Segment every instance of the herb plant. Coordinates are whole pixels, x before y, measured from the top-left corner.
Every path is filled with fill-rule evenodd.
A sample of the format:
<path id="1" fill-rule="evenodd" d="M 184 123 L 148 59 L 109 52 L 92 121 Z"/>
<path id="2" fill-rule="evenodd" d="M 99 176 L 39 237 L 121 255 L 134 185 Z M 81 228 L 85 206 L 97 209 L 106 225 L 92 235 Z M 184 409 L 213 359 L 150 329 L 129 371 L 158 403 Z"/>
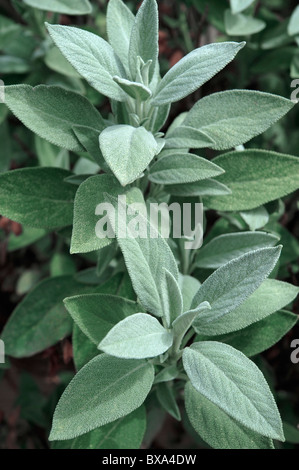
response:
<path id="1" fill-rule="evenodd" d="M 110 99 L 111 113 L 105 119 L 87 97 L 58 85 L 13 85 L 4 87 L 6 104 L 16 117 L 48 145 L 55 145 L 82 158 L 82 173 L 65 168 L 41 166 L 5 172 L 0 175 L 0 213 L 34 230 L 55 231 L 70 248 L 70 254 L 84 256 L 97 263 L 96 267 L 70 274 L 61 269 L 59 275 L 38 283 L 17 307 L 4 328 L 2 335 L 7 354 L 16 358 L 31 356 L 71 334 L 77 372 L 63 393 L 55 410 L 50 438 L 54 448 L 139 448 L 148 429 L 150 410 L 159 407 L 177 420 L 183 419 L 210 447 L 226 449 L 272 449 L 275 441 L 285 441 L 282 421 L 271 390 L 256 362 L 256 356 L 277 342 L 295 325 L 298 317 L 289 311 L 299 289 L 291 284 L 275 279 L 282 247 L 279 243 L 280 235 L 275 228 L 280 215 L 278 201 L 299 188 L 299 161 L 297 157 L 262 149 L 244 148 L 245 144 L 268 129 L 294 107 L 293 101 L 270 93 L 236 89 L 209 94 L 170 122 L 170 106 L 193 93 L 228 65 L 247 44 L 243 42 L 224 41 L 199 47 L 186 55 L 161 78 L 158 59 L 158 8 L 155 0 L 144 0 L 135 17 L 121 0 L 109 0 L 107 14 L 108 41 L 84 29 L 47 23 L 46 27 L 55 45 L 68 62 L 74 74 L 78 74 L 95 90 Z M 221 217 L 204 240 L 203 247 L 193 250 L 184 249 L 189 237 L 165 240 L 144 214 L 129 213 L 129 204 L 164 203 L 176 203 L 183 209 L 185 203 L 203 202 L 205 213 L 213 209 Z M 129 214 L 128 237 L 123 237 L 117 223 L 106 217 L 106 227 L 113 228 L 113 236 L 99 237 L 95 229 L 99 221 L 96 206 L 106 203 Z M 147 237 L 133 236 L 135 224 L 144 225 Z M 241 14 L 239 5 L 253 2 L 231 2 L 235 14 Z M 126 195 L 126 202 L 120 203 L 120 195 Z M 34 8 L 36 2 L 26 0 Z M 217 154 L 212 160 L 205 156 Z"/>

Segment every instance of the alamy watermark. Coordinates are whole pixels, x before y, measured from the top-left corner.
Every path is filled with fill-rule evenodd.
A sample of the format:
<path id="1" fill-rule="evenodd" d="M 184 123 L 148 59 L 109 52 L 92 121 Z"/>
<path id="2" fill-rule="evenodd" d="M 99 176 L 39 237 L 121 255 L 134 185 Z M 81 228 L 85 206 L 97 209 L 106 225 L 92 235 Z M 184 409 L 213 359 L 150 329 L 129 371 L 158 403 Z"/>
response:
<path id="1" fill-rule="evenodd" d="M 292 351 L 290 358 L 292 363 L 294 364 L 298 364 L 299 362 L 299 339 L 294 339 L 291 343 L 290 347 L 292 348 L 296 348 Z"/>
<path id="2" fill-rule="evenodd" d="M 4 364 L 5 362 L 5 348 L 4 341 L 2 340 L 0 340 L 0 364 Z"/>
<path id="3" fill-rule="evenodd" d="M 294 88 L 294 90 L 291 94 L 291 101 L 295 102 L 293 103 L 298 103 L 299 101 L 299 79 L 294 79 L 291 83 L 291 88 Z"/>
<path id="4" fill-rule="evenodd" d="M 5 86 L 4 81 L 0 79 L 0 103 L 5 103 Z"/>
<path id="5" fill-rule="evenodd" d="M 181 205 L 175 201 L 169 205 L 165 202 L 144 204 L 145 203 L 133 203 L 127 204 L 126 195 L 119 195 L 115 206 L 107 201 L 96 205 L 95 214 L 101 217 L 95 227 L 95 233 L 98 238 L 115 238 L 116 234 L 118 238 L 169 238 L 172 231 L 172 239 L 181 238 L 185 239 L 184 245 L 186 249 L 197 249 L 201 247 L 203 240 L 203 203 L 184 203 Z"/>

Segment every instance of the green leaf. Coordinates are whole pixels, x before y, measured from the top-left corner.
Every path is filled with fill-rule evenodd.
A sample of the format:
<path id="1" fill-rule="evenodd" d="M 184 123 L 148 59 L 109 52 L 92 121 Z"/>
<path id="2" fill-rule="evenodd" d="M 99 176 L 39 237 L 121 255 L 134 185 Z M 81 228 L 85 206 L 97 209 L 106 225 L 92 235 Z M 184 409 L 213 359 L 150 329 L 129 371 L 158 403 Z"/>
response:
<path id="1" fill-rule="evenodd" d="M 82 77 L 86 79 L 89 84 L 99 92 L 112 99 L 119 101 L 126 101 L 126 95 L 121 89 L 113 80 L 113 76 L 117 75 L 122 77 L 126 76 L 123 66 L 110 45 L 103 39 L 95 34 L 78 28 L 58 25 L 51 25 L 47 23 L 46 24 L 51 37 L 62 53 Z M 90 127 L 96 127 L 91 124 Z"/>
<path id="2" fill-rule="evenodd" d="M 135 18 L 133 14 L 123 2 L 122 0 L 110 0 L 108 4 L 106 22 L 107 20 L 107 33 L 109 42 L 119 57 L 126 68 L 129 72 L 128 56 L 131 33 L 134 24 Z"/>
<path id="3" fill-rule="evenodd" d="M 135 302 L 114 295 L 104 294 L 88 294 L 84 295 L 78 295 L 64 299 L 64 303 L 68 311 L 75 322 L 83 332 L 94 344 L 98 345 L 101 340 L 106 336 L 113 326 L 130 315 L 140 312 L 141 306 Z"/>
<path id="4" fill-rule="evenodd" d="M 180 410 L 176 401 L 173 385 L 171 384 L 163 382 L 158 384 L 156 391 L 158 400 L 164 410 L 168 413 L 174 418 L 179 421 L 181 421 L 181 417 Z"/>
<path id="5" fill-rule="evenodd" d="M 175 319 L 173 323 L 174 347 L 177 351 L 181 344 L 183 338 L 186 333 L 192 325 L 195 319 L 203 312 L 211 310 L 211 306 L 210 306 L 209 302 L 201 302 L 195 309 L 185 312 Z"/>
<path id="6" fill-rule="evenodd" d="M 184 367 L 194 388 L 206 398 L 244 426 L 267 437 L 284 441 L 281 419 L 273 396 L 263 375 L 256 365 L 240 352 L 227 345 L 212 341 L 195 343 L 190 348 L 186 348 L 183 353 L 183 361 Z"/>
<path id="7" fill-rule="evenodd" d="M 253 209 L 261 205 L 289 194 L 299 188 L 299 161 L 297 157 L 261 150 L 247 150 L 243 152 L 233 152 L 218 156 L 212 161 L 225 170 L 224 174 L 218 177 L 220 182 L 228 186 L 233 193 L 224 197 L 209 197 L 205 198 L 204 202 L 208 207 L 216 210 L 233 211 L 246 210 Z"/>
<path id="8" fill-rule="evenodd" d="M 89 178 L 80 185 L 76 194 L 74 210 L 74 221 L 71 245 L 71 253 L 84 253 L 96 250 L 109 245 L 115 238 L 99 238 L 95 231 L 96 226 L 100 216 L 95 214 L 97 205 L 105 201 L 104 194 L 106 192 L 117 195 L 124 191 L 113 176 L 103 174 L 93 176 Z"/>
<path id="9" fill-rule="evenodd" d="M 161 238 L 157 231 L 144 216 L 140 213 L 138 215 L 138 222 L 145 226 L 146 232 L 146 237 L 140 237 L 134 238 L 135 233 L 130 223 L 134 221 L 134 219 L 129 220 L 126 229 L 127 234 L 126 238 L 122 238 L 117 222 L 115 229 L 119 245 L 122 251 L 129 274 L 131 278 L 134 289 L 142 305 L 151 313 L 157 316 L 163 316 L 162 289 L 162 280 L 164 276 L 164 269 L 168 270 L 177 281 L 178 277 L 178 270 L 176 261 L 168 244 L 165 239 Z M 143 197 L 139 190 L 135 188 L 130 191 L 127 195 L 127 203 L 135 202 L 139 202 Z M 127 206 L 120 200 L 118 203 L 118 209 L 122 211 L 127 210 Z M 116 207 L 117 201 L 108 197 L 106 198 Z"/>
<path id="10" fill-rule="evenodd" d="M 72 329 L 72 321 L 63 305 L 63 299 L 67 296 L 86 288 L 72 278 L 72 276 L 60 276 L 58 277 L 46 279 L 37 285 L 18 305 L 9 319 L 2 333 L 1 337 L 5 343 L 6 353 L 13 357 L 26 357 L 31 356 L 53 345 L 66 336 L 69 335 Z"/>
<path id="11" fill-rule="evenodd" d="M 77 125 L 84 125 L 92 127 L 96 127 L 102 130 L 106 126 L 100 114 L 90 103 L 87 99 L 78 94 L 57 86 L 50 86 L 40 85 L 34 88 L 28 85 L 12 85 L 5 88 L 5 94 L 6 104 L 10 109 L 29 129 L 50 142 L 61 147 L 76 151 L 80 151 L 84 150 L 76 138 L 72 130 L 72 126 Z"/>
<path id="12" fill-rule="evenodd" d="M 188 185 L 184 184 L 174 185 L 167 185 L 167 193 L 177 196 L 187 196 L 191 197 L 196 196 L 221 196 L 231 194 L 231 190 L 226 186 L 216 180 L 211 179 L 208 179 L 197 182 L 189 183 Z"/>
<path id="13" fill-rule="evenodd" d="M 191 306 L 192 301 L 200 286 L 200 282 L 195 278 L 188 275 L 184 275 L 180 273 L 178 282 L 179 284 L 182 295 L 183 301 L 183 312 L 185 312 L 189 310 Z"/>
<path id="14" fill-rule="evenodd" d="M 56 46 L 53 45 L 48 51 L 45 56 L 45 64 L 52 70 L 67 76 L 80 78 L 80 75 L 78 73 L 68 61 Z"/>
<path id="15" fill-rule="evenodd" d="M 283 421 L 283 427 L 286 439 L 286 442 L 297 444 L 299 443 L 299 432 L 298 427 L 296 427 L 296 426 Z"/>
<path id="16" fill-rule="evenodd" d="M 274 449 L 272 440 L 261 435 L 243 426 L 219 407 L 194 388 L 192 384 L 188 382 L 185 388 L 185 402 L 187 414 L 192 425 L 198 434 L 212 447 L 216 449 Z"/>
<path id="17" fill-rule="evenodd" d="M 161 158 L 151 166 L 148 177 L 150 181 L 159 184 L 173 184 L 188 183 L 213 177 L 222 174 L 223 170 L 206 159 L 190 153 L 181 154 L 177 154 L 171 155 L 167 155 Z"/>
<path id="18" fill-rule="evenodd" d="M 170 69 L 162 79 L 157 88 L 152 101 L 153 106 L 158 106 L 178 101 L 196 90 L 209 80 L 229 63 L 233 60 L 237 53 L 244 47 L 245 43 L 224 42 L 220 43 L 210 44 L 194 50 L 182 59 Z"/>
<path id="19" fill-rule="evenodd" d="M 253 4 L 255 0 L 230 0 L 230 6 L 233 14 L 236 14 L 241 12 L 246 9 L 252 4 Z"/>
<path id="20" fill-rule="evenodd" d="M 248 226 L 250 230 L 254 231 L 262 228 L 268 223 L 269 219 L 269 215 L 265 207 L 261 206 L 254 209 L 249 210 L 240 212 L 240 215 L 244 221 L 245 221 Z"/>
<path id="21" fill-rule="evenodd" d="M 170 149 L 191 148 L 209 148 L 215 146 L 216 142 L 209 136 L 203 131 L 194 128 L 190 126 L 186 126 L 182 124 L 182 125 L 174 129 L 167 133 L 166 142 L 165 147 Z"/>
<path id="22" fill-rule="evenodd" d="M 211 338 L 217 341 L 227 343 L 244 354 L 249 357 L 256 355 L 268 349 L 275 344 L 297 323 L 298 317 L 289 311 L 281 310 L 270 315 L 260 321 L 254 323 L 239 331 L 229 333 L 225 335 L 220 335 L 216 337 L 212 336 Z M 196 339 L 205 341 L 210 339 L 210 337 L 199 335 L 201 336 Z"/>
<path id="23" fill-rule="evenodd" d="M 236 233 L 224 234 L 214 238 L 200 249 L 196 258 L 196 266 L 202 268 L 215 269 L 237 257 L 249 251 L 261 248 L 273 246 L 276 244 L 279 238 L 269 233 L 263 232 L 242 232 L 240 233 Z"/>
<path id="24" fill-rule="evenodd" d="M 113 79 L 122 89 L 127 95 L 139 101 L 146 101 L 152 94 L 150 89 L 144 85 L 140 83 L 130 81 L 114 75 Z"/>
<path id="25" fill-rule="evenodd" d="M 75 323 L 73 326 L 72 340 L 73 358 L 75 366 L 77 371 L 80 369 L 92 359 L 100 353 L 94 343 L 90 341 L 90 340 L 81 330 Z"/>
<path id="26" fill-rule="evenodd" d="M 125 360 L 103 354 L 99 354 L 81 369 L 70 383 L 61 397 L 54 414 L 52 429 L 49 440 L 63 440 L 73 438 L 125 416 L 141 406 L 150 390 L 154 379 L 154 368 L 150 363 L 140 360 Z"/>
<path id="27" fill-rule="evenodd" d="M 200 287 L 192 302 L 192 309 L 205 301 L 210 303 L 211 309 L 207 314 L 203 313 L 196 319 L 196 327 L 198 328 L 207 323 L 213 322 L 219 318 L 227 314 L 236 308 L 246 300 L 261 284 L 273 269 L 277 262 L 281 251 L 281 246 L 271 248 L 263 248 L 256 250 L 250 251 L 243 255 L 228 262 L 213 272 Z"/>
<path id="28" fill-rule="evenodd" d="M 148 129 L 152 131 L 154 133 L 158 132 L 162 128 L 166 121 L 169 115 L 170 109 L 170 105 L 165 105 L 163 106 L 155 107 L 152 111 L 147 125 Z"/>
<path id="29" fill-rule="evenodd" d="M 37 168 L 27 168 L 15 170 L 0 174 L 0 213 L 4 216 L 23 224 L 38 228 L 52 228 L 63 227 L 71 224 L 73 219 L 73 202 L 76 190 L 75 186 L 65 183 L 63 179 L 71 174 L 68 171 L 56 168 Z"/>
<path id="30" fill-rule="evenodd" d="M 106 172 L 111 172 L 110 168 L 108 167 L 100 150 L 99 145 L 99 139 L 100 131 L 96 129 L 86 126 L 82 126 L 76 125 L 72 128 L 77 138 L 84 148 L 96 163 Z"/>
<path id="31" fill-rule="evenodd" d="M 143 405 L 128 415 L 118 420 L 91 431 L 90 432 L 71 440 L 61 441 L 53 441 L 51 448 L 54 449 L 134 449 L 138 449 L 142 442 L 146 427 L 146 411 Z"/>
<path id="32" fill-rule="evenodd" d="M 200 329 L 195 328 L 200 334 L 213 336 L 220 335 L 243 329 L 254 323 L 259 322 L 275 312 L 281 309 L 292 302 L 297 296 L 299 292 L 299 288 L 291 284 L 273 279 L 266 279 L 254 293 L 238 307 L 223 317 L 210 323 L 200 325 Z"/>
<path id="33" fill-rule="evenodd" d="M 178 377 L 179 373 L 179 371 L 176 364 L 173 364 L 164 368 L 156 375 L 154 383 L 159 383 L 171 381 Z"/>
<path id="34" fill-rule="evenodd" d="M 37 9 L 60 13 L 68 15 L 81 15 L 90 14 L 92 11 L 92 6 L 88 0 L 24 0 L 24 3 L 34 8 L 39 8 Z"/>
<path id="35" fill-rule="evenodd" d="M 30 63 L 27 61 L 21 58 L 8 55 L 1 55 L 0 58 L 0 64 L 1 74 L 24 74 L 29 72 L 31 68 Z"/>
<path id="36" fill-rule="evenodd" d="M 233 36 L 246 36 L 256 34 L 265 29 L 266 25 L 264 21 L 254 17 L 242 14 L 243 13 L 234 14 L 228 9 L 225 13 L 225 28 L 228 35 Z"/>
<path id="37" fill-rule="evenodd" d="M 288 26 L 288 34 L 292 36 L 295 35 L 299 34 L 299 6 L 297 6 L 293 12 L 290 19 Z"/>
<path id="38" fill-rule="evenodd" d="M 100 148 L 107 163 L 117 178 L 123 186 L 132 182 L 143 172 L 155 155 L 157 151 L 157 143 L 152 134 L 143 127 L 136 128 L 128 125 L 115 125 L 107 128 L 101 133 L 99 138 Z"/>
<path id="39" fill-rule="evenodd" d="M 126 318 L 115 325 L 100 343 L 98 348 L 113 356 L 128 359 L 138 359 L 149 358 L 158 356 L 166 351 L 171 347 L 173 340 L 172 334 L 162 326 L 156 318 L 144 313 L 136 313 Z"/>
<path id="40" fill-rule="evenodd" d="M 163 285 L 162 294 L 162 301 L 164 305 L 163 308 L 168 326 L 170 326 L 177 317 L 182 314 L 183 310 L 183 300 L 179 284 L 172 274 L 166 269 L 164 271 L 164 276 L 162 280 Z"/>
<path id="41" fill-rule="evenodd" d="M 212 147 L 217 150 L 222 150 L 232 148 L 247 142 L 256 136 L 262 133 L 283 116 L 294 106 L 293 102 L 287 99 L 271 94 L 249 90 L 231 90 L 212 94 L 198 101 L 189 112 L 183 122 L 182 126 L 188 126 L 204 133 L 217 143 Z"/>
<path id="42" fill-rule="evenodd" d="M 149 83 L 152 79 L 154 73 L 158 56 L 158 7 L 155 0 L 144 0 L 136 15 L 130 38 L 129 51 L 129 65 L 132 79 L 135 80 L 138 72 L 138 62 L 137 57 L 139 56 L 145 64 L 150 60 L 152 61 L 149 70 Z"/>
<path id="43" fill-rule="evenodd" d="M 23 248 L 29 246 L 45 236 L 48 233 L 43 229 L 39 229 L 28 227 L 23 226 L 21 234 L 17 236 L 11 233 L 8 240 L 8 244 L 7 248 L 9 252 L 12 252 Z"/>

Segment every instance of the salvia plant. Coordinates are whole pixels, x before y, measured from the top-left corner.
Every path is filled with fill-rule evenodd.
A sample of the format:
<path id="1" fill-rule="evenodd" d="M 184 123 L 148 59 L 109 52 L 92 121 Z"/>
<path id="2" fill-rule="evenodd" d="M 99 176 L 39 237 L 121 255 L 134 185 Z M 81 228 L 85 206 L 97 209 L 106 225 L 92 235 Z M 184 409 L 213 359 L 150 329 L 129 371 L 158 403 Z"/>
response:
<path id="1" fill-rule="evenodd" d="M 63 393 L 55 410 L 50 438 L 53 448 L 138 448 L 150 429 L 154 408 L 166 412 L 177 420 L 184 419 L 190 429 L 211 447 L 226 449 L 272 449 L 277 442 L 285 439 L 280 415 L 272 391 L 258 366 L 257 355 L 274 344 L 294 326 L 298 318 L 289 309 L 298 293 L 298 287 L 276 279 L 281 248 L 277 222 L 283 212 L 282 198 L 299 188 L 299 161 L 297 157 L 266 150 L 244 148 L 245 144 L 268 129 L 295 106 L 291 100 L 270 93 L 238 89 L 209 94 L 169 123 L 170 106 L 194 92 L 229 64 L 246 44 L 232 41 L 205 45 L 188 53 L 161 78 L 158 59 L 158 8 L 155 0 L 144 0 L 135 17 L 122 0 L 109 0 L 107 14 L 108 42 L 85 29 L 45 23 L 49 34 L 74 76 L 82 76 L 94 90 L 110 99 L 111 111 L 107 119 L 81 93 L 56 85 L 13 85 L 5 87 L 5 101 L 9 109 L 46 145 L 54 145 L 80 156 L 85 163 L 83 172 L 44 166 L 13 170 L 0 174 L 0 213 L 40 232 L 57 232 L 70 246 L 70 254 L 80 254 L 90 261 L 97 260 L 97 267 L 44 280 L 31 291 L 17 307 L 4 328 L 2 335 L 7 354 L 16 358 L 32 356 L 72 333 L 74 359 L 77 372 Z M 175 203 L 183 210 L 187 202 L 194 209 L 199 202 L 203 204 L 204 232 L 207 211 L 214 210 L 220 217 L 198 249 L 185 249 L 190 237 L 164 239 L 146 213 L 132 211 L 132 207 Z M 109 204 L 119 216 L 120 212 L 128 214 L 127 236 L 123 237 L 118 223 L 97 211 L 98 204 Z M 237 5 L 253 3 L 233 1 L 234 14 L 240 14 Z M 136 236 L 137 225 L 145 230 L 145 236 Z M 233 21 L 232 13 L 227 13 L 226 22 Z M 25 0 L 32 7 L 39 2 Z M 89 11 L 88 1 L 81 3 Z M 203 157 L 217 154 L 213 160 Z"/>

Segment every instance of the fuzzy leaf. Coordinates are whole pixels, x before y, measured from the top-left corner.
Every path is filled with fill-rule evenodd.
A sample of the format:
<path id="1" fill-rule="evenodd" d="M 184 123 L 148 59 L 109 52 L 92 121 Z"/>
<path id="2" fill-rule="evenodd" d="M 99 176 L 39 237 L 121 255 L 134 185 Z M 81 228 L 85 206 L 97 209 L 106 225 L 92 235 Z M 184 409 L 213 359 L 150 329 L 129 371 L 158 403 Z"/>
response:
<path id="1" fill-rule="evenodd" d="M 211 309 L 207 314 L 203 313 L 196 319 L 196 327 L 200 329 L 200 325 L 212 322 L 232 311 L 245 301 L 260 285 L 271 272 L 276 264 L 281 251 L 281 246 L 271 248 L 263 248 L 249 252 L 223 265 L 211 274 L 206 280 L 199 289 L 192 302 L 192 308 L 197 308 L 195 307 L 206 300 L 210 303 Z"/>
<path id="2" fill-rule="evenodd" d="M 241 12 L 249 7 L 255 0 L 230 0 L 230 4 L 233 15 Z"/>
<path id="3" fill-rule="evenodd" d="M 138 55 L 146 64 L 150 59 L 152 62 L 149 69 L 149 83 L 153 77 L 158 57 L 158 8 L 156 0 L 144 0 L 136 15 L 130 38 L 129 53 L 129 65 L 132 79 L 136 80 L 138 62 L 137 61 Z"/>
<path id="4" fill-rule="evenodd" d="M 233 60 L 237 53 L 244 47 L 245 43 L 224 42 L 220 43 L 210 44 L 194 50 L 182 59 L 170 69 L 162 79 L 157 88 L 152 101 L 153 106 L 159 106 L 178 101 L 196 90 L 209 80 L 229 63 Z"/>
<path id="5" fill-rule="evenodd" d="M 92 6 L 88 0 L 24 0 L 24 3 L 34 8 L 51 12 L 55 12 L 60 13 L 67 15 L 81 15 L 90 14 L 92 11 Z"/>
<path id="6" fill-rule="evenodd" d="M 126 76 L 123 66 L 110 45 L 103 39 L 95 34 L 85 30 L 73 27 L 58 25 L 46 24 L 51 37 L 62 53 L 68 60 L 82 77 L 86 79 L 89 84 L 98 91 L 108 97 L 118 101 L 126 101 L 126 95 L 121 89 L 113 80 L 113 76 L 117 75 L 122 77 Z"/>
<path id="7" fill-rule="evenodd" d="M 216 449 L 274 449 L 272 440 L 261 435 L 243 426 L 233 418 L 194 388 L 192 384 L 188 382 L 185 388 L 185 402 L 187 414 L 192 425 L 198 434 L 212 447 Z"/>
<path id="8" fill-rule="evenodd" d="M 222 174 L 223 170 L 206 159 L 190 153 L 183 154 L 167 155 L 161 158 L 151 166 L 148 179 L 158 184 L 173 184 L 188 183 L 213 177 Z"/>
<path id="9" fill-rule="evenodd" d="M 284 441 L 281 419 L 273 396 L 263 375 L 256 365 L 240 352 L 230 346 L 212 341 L 206 342 L 194 343 L 190 348 L 186 348 L 183 353 L 183 361 L 184 367 L 194 388 L 227 414 L 248 428 L 267 437 Z"/>
<path id="10" fill-rule="evenodd" d="M 133 14 L 122 0 L 110 0 L 108 4 L 106 22 L 107 20 L 107 31 L 109 43 L 110 43 L 116 53 L 119 57 L 126 68 L 129 72 L 128 59 L 128 55 L 131 33 L 134 23 L 135 18 Z"/>
<path id="11" fill-rule="evenodd" d="M 266 279 L 252 295 L 239 306 L 224 317 L 207 324 L 201 324 L 199 328 L 194 324 L 195 328 L 200 334 L 209 335 L 219 335 L 229 333 L 233 331 L 241 330 L 256 322 L 259 322 L 265 318 L 289 304 L 295 299 L 299 292 L 299 288 L 291 284 L 273 279 Z"/>
<path id="12" fill-rule="evenodd" d="M 54 414 L 52 429 L 49 440 L 63 440 L 73 438 L 125 416 L 141 406 L 150 390 L 154 379 L 154 368 L 150 363 L 140 360 L 126 360 L 117 358 L 104 354 L 100 354 L 93 359 L 77 373 L 66 389 L 59 401 Z"/>
<path id="13" fill-rule="evenodd" d="M 34 88 L 28 85 L 12 85 L 5 87 L 5 95 L 6 103 L 9 108 L 29 129 L 50 142 L 63 148 L 74 151 L 82 151 L 84 149 L 76 138 L 72 130 L 72 126 L 77 125 L 84 125 L 98 128 L 100 131 L 106 127 L 105 123 L 99 112 L 95 109 L 87 99 L 77 93 L 69 91 L 57 86 L 50 86 L 40 85 Z"/>
<path id="14" fill-rule="evenodd" d="M 269 233 L 263 232 L 242 232 L 238 233 L 224 234 L 214 238 L 207 244 L 202 247 L 198 253 L 196 260 L 196 267 L 205 268 L 215 269 L 237 257 L 249 251 L 261 248 L 273 246 L 278 242 L 279 238 Z"/>
<path id="15" fill-rule="evenodd" d="M 233 193 L 224 197 L 207 197 L 204 201 L 208 207 L 217 210 L 232 211 L 247 210 L 255 208 L 270 201 L 280 198 L 291 193 L 299 188 L 299 161 L 297 157 L 261 150 L 246 150 L 243 152 L 232 152 L 217 157 L 212 161 L 225 170 L 224 174 L 218 177 L 220 182 L 228 186 Z"/>
<path id="16" fill-rule="evenodd" d="M 183 122 L 182 126 L 188 126 L 204 133 L 209 137 L 213 139 L 216 143 L 212 148 L 219 150 L 229 149 L 245 143 L 266 130 L 288 112 L 295 105 L 292 101 L 275 95 L 256 91 L 244 90 L 231 90 L 212 94 L 198 101 L 189 112 Z"/>
<path id="17" fill-rule="evenodd" d="M 43 168 L 38 167 L 19 169 L 0 174 L 0 213 L 4 216 L 16 221 L 32 227 L 41 228 L 53 228 L 64 227 L 72 224 L 73 214 L 74 199 L 76 191 L 76 187 L 65 182 L 64 179 L 71 174 L 68 171 L 56 168 Z"/>
<path id="18" fill-rule="evenodd" d="M 172 385 L 168 383 L 163 382 L 158 384 L 156 391 L 158 400 L 164 410 L 168 413 L 174 418 L 179 421 L 181 420 L 181 416 L 179 408 L 177 403 L 176 400 L 174 389 Z"/>
<path id="19" fill-rule="evenodd" d="M 214 179 L 207 179 L 196 182 L 190 183 L 188 185 L 182 184 L 167 185 L 167 193 L 177 196 L 187 196 L 191 197 L 196 196 L 221 196 L 231 194 L 231 191 L 228 187 Z"/>
<path id="20" fill-rule="evenodd" d="M 125 93 L 134 99 L 141 101 L 145 101 L 152 95 L 151 90 L 142 84 L 140 83 L 130 81 L 117 76 L 113 77 L 113 79 L 122 89 Z"/>
<path id="21" fill-rule="evenodd" d="M 299 33 L 299 6 L 297 6 L 293 12 L 290 19 L 288 26 L 288 34 L 292 36 L 294 35 L 298 35 Z"/>
<path id="22" fill-rule="evenodd" d="M 225 29 L 228 35 L 233 36 L 245 36 L 259 33 L 261 31 L 266 28 L 266 23 L 258 18 L 254 18 L 254 17 L 242 14 L 243 13 L 233 14 L 230 10 L 226 10 L 225 15 Z"/>
<path id="23" fill-rule="evenodd" d="M 107 163 L 119 181 L 124 186 L 134 181 L 145 169 L 157 152 L 157 143 L 152 134 L 147 131 L 144 127 L 140 127 L 136 128 L 128 125 L 115 125 L 107 128 L 101 133 L 99 138 L 100 148 Z"/>
<path id="24" fill-rule="evenodd" d="M 105 337 L 112 327 L 128 316 L 140 312 L 140 306 L 135 302 L 119 297 L 107 294 L 87 294 L 85 295 L 80 295 L 64 299 L 64 304 L 73 319 L 83 332 L 94 344 L 98 345 L 101 340 Z"/>
<path id="25" fill-rule="evenodd" d="M 210 339 L 220 342 L 223 342 L 230 345 L 244 354 L 249 357 L 256 355 L 268 349 L 279 341 L 298 321 L 298 317 L 289 311 L 281 310 L 270 315 L 260 321 L 254 323 L 239 331 L 229 333 L 225 335 L 213 336 L 209 337 L 200 335 L 197 339 L 197 341 L 206 341 Z"/>
<path id="26" fill-rule="evenodd" d="M 172 334 L 163 327 L 156 318 L 144 313 L 136 313 L 122 320 L 113 327 L 99 344 L 98 348 L 110 355 L 127 359 L 139 359 L 155 357 L 163 353 L 171 347 L 173 340 Z"/>

